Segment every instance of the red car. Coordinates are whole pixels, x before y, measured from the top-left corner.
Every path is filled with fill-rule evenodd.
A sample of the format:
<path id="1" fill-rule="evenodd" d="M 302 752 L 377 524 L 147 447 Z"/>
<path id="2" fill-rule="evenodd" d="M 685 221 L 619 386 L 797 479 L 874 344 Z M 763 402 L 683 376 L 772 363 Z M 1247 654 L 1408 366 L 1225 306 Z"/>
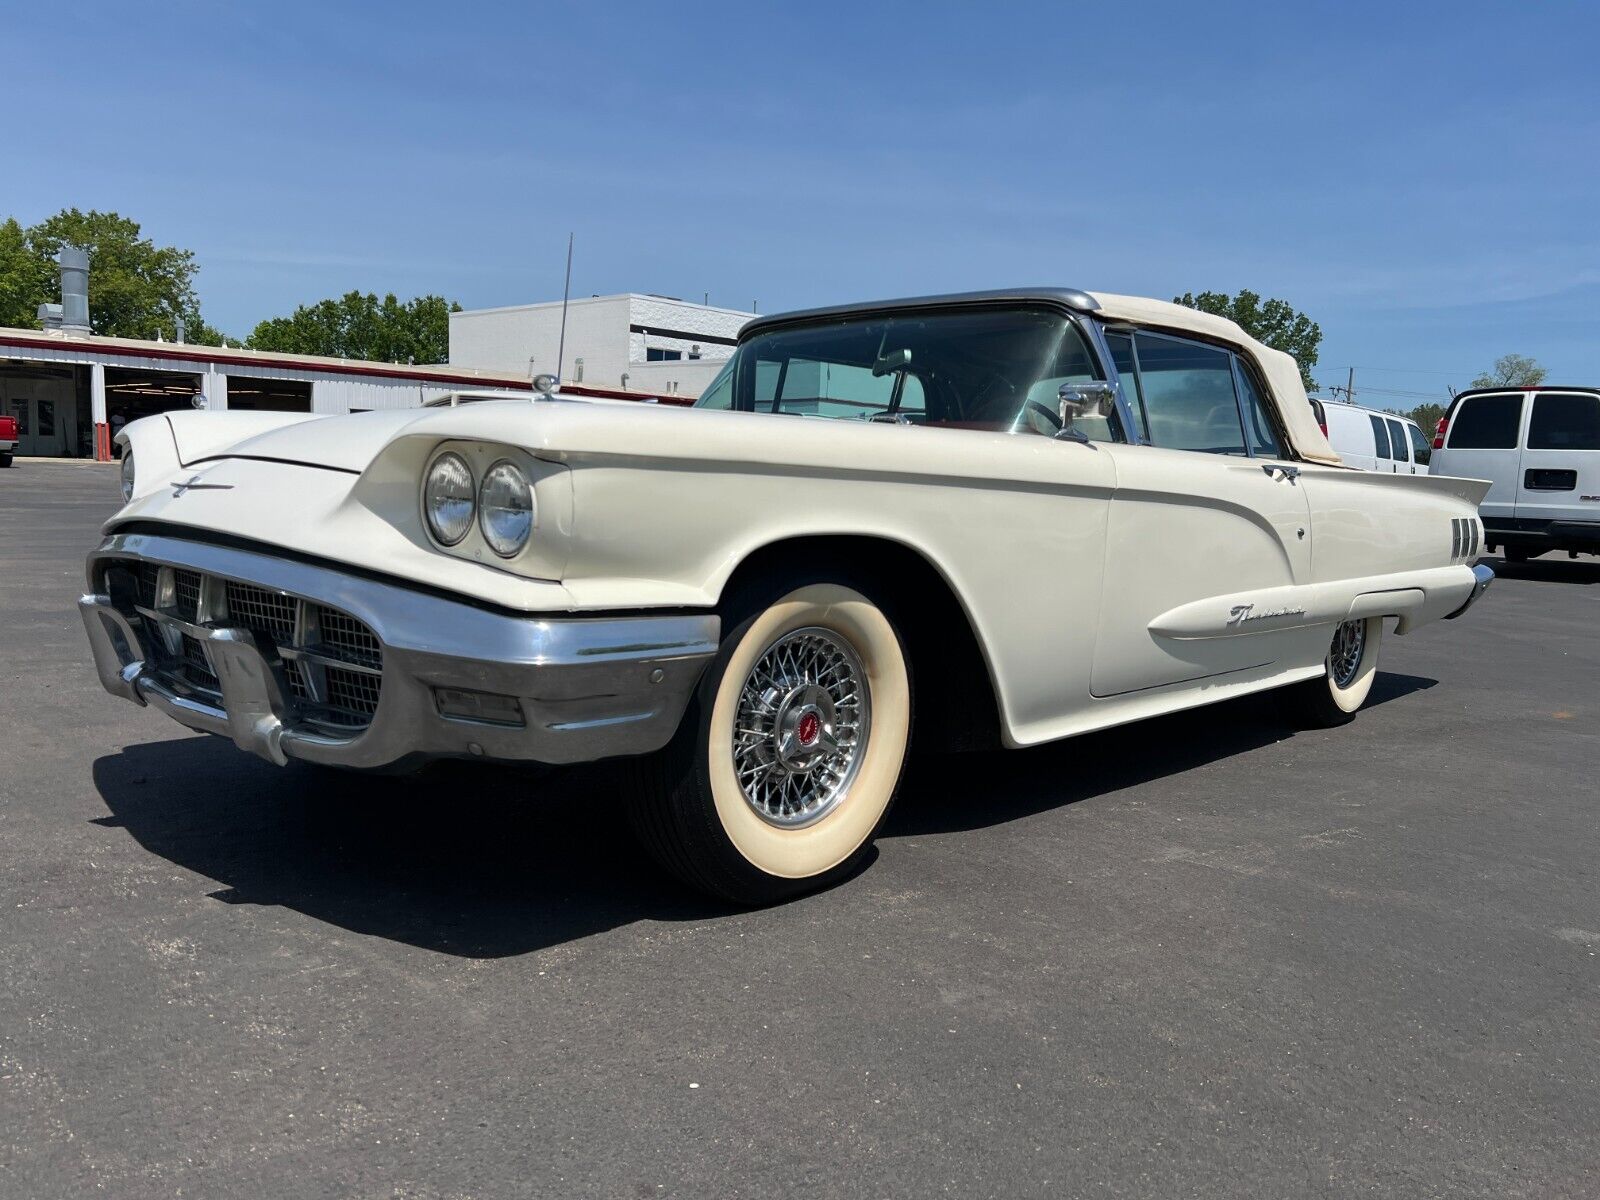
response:
<path id="1" fill-rule="evenodd" d="M 12 416 L 0 416 L 0 468 L 11 466 L 18 439 L 18 427 L 16 418 Z"/>

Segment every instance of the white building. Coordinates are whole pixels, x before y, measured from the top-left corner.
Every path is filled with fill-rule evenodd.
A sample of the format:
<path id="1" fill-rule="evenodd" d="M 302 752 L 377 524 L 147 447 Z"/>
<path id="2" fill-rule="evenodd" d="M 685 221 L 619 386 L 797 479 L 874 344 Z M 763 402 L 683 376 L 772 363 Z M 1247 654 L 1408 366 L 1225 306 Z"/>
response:
<path id="1" fill-rule="evenodd" d="M 675 298 L 631 293 L 571 300 L 567 307 L 564 351 L 561 345 L 562 301 L 465 311 L 450 314 L 449 355 L 451 366 L 517 375 L 525 380 L 538 373 L 559 374 L 564 383 L 589 385 L 659 396 L 697 397 L 731 354 L 739 331 L 755 313 L 691 303 Z M 563 360 L 558 372 L 558 350 Z"/>

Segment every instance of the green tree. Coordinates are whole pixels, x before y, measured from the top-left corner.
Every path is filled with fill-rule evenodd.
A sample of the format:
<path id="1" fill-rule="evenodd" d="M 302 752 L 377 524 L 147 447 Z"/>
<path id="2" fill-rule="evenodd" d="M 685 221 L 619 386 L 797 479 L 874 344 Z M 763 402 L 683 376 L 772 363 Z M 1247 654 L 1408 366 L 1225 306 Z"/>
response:
<path id="1" fill-rule="evenodd" d="M 1410 411 L 1406 415 L 1419 426 L 1423 433 L 1431 438 L 1437 427 L 1438 421 L 1445 415 L 1446 407 L 1440 403 L 1428 402 L 1420 405 Z"/>
<path id="2" fill-rule="evenodd" d="M 1316 365 L 1322 335 L 1319 325 L 1281 299 L 1268 299 L 1263 302 L 1258 294 L 1243 288 L 1236 296 L 1216 292 L 1188 293 L 1174 298 L 1174 302 L 1232 320 L 1260 342 L 1291 355 L 1297 361 L 1304 386 L 1309 393 L 1317 388 L 1310 369 Z"/>
<path id="3" fill-rule="evenodd" d="M 1497 359 L 1492 370 L 1481 374 L 1473 380 L 1471 386 L 1475 388 L 1513 386 L 1535 386 L 1543 382 L 1547 374 L 1546 370 L 1530 357 L 1517 354 L 1507 354 Z"/>
<path id="4" fill-rule="evenodd" d="M 176 318 L 184 318 L 188 340 L 217 345 L 222 336 L 202 320 L 192 282 L 198 269 L 193 251 L 157 244 L 141 235 L 139 223 L 114 213 L 72 208 L 25 229 L 13 217 L 0 224 L 0 324 L 37 328 L 37 306 L 60 301 L 56 260 L 63 243 L 76 244 L 89 252 L 90 325 L 95 334 L 136 338 L 175 337 Z"/>
<path id="5" fill-rule="evenodd" d="M 424 295 L 402 303 L 392 292 L 383 297 L 352 291 L 341 297 L 297 307 L 291 315 L 263 321 L 256 326 L 246 344 L 253 349 L 401 363 L 435 364 L 448 361 L 448 316 L 462 307 L 437 295 Z"/>

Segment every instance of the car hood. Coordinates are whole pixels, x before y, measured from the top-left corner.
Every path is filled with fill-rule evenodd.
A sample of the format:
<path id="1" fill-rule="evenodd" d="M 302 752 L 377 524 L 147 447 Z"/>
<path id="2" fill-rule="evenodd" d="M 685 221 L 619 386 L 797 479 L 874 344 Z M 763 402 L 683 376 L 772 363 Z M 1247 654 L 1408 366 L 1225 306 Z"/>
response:
<path id="1" fill-rule="evenodd" d="M 222 458 L 251 458 L 361 473 L 382 448 L 407 427 L 434 414 L 428 409 L 407 409 L 294 420 L 277 424 L 263 431 L 256 427 L 228 431 L 217 422 L 217 417 L 228 418 L 234 414 L 215 414 L 210 425 L 195 422 L 173 423 L 180 459 L 187 465 Z M 244 435 L 227 438 L 219 444 L 219 436 L 231 432 Z"/>

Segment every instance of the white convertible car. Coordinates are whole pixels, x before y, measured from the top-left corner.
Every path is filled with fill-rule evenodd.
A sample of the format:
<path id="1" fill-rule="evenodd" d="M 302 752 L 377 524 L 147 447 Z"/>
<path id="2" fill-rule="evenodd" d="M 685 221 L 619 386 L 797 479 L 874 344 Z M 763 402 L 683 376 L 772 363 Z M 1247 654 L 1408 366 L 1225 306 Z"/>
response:
<path id="1" fill-rule="evenodd" d="M 327 418 L 265 413 L 180 413 L 138 421 L 123 431 L 125 505 L 90 558 L 82 613 L 104 687 L 263 757 L 375 771 L 448 756 L 552 764 L 632 756 L 623 802 L 653 853 L 690 884 L 738 902 L 766 902 L 836 879 L 863 855 L 891 805 L 910 747 L 1028 746 L 1266 689 L 1288 688 L 1309 722 L 1346 721 L 1370 691 L 1386 617 L 1399 632 L 1464 611 L 1493 579 L 1476 558 L 1485 482 L 1345 470 L 1317 427 L 1293 361 L 1214 316 L 1155 301 L 1060 289 L 1019 289 L 828 308 L 753 320 L 724 371 L 694 408 L 539 397 Z"/>

